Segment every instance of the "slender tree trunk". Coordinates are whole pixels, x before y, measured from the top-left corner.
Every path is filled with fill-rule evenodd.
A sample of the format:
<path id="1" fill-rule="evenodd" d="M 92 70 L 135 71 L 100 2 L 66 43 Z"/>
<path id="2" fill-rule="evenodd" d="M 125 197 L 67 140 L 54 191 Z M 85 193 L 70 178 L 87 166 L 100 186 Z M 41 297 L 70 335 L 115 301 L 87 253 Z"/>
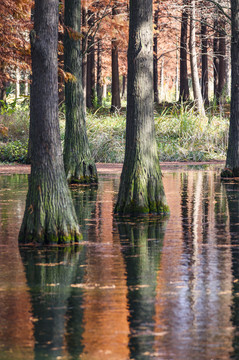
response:
<path id="1" fill-rule="evenodd" d="M 29 95 L 29 81 L 28 79 L 29 75 L 26 71 L 25 75 L 24 88 L 24 95 L 27 96 Z"/>
<path id="2" fill-rule="evenodd" d="M 183 3 L 182 18 L 181 25 L 181 29 L 180 50 L 180 86 L 179 101 L 186 102 L 189 98 L 189 87 L 188 83 L 187 62 L 187 36 L 188 30 L 187 32 L 188 26 L 188 0 L 184 0 Z"/>
<path id="3" fill-rule="evenodd" d="M 190 30 L 190 40 L 189 44 L 190 48 L 190 57 L 191 69 L 192 81 L 194 97 L 195 104 L 197 109 L 199 113 L 202 117 L 205 117 L 205 112 L 204 105 L 202 97 L 200 85 L 198 71 L 197 63 L 196 42 L 196 30 L 195 21 L 196 17 L 195 0 L 191 0 L 191 9 Z"/>
<path id="4" fill-rule="evenodd" d="M 205 104 L 207 105 L 209 104 L 208 93 L 208 47 L 207 30 L 206 19 L 202 14 L 201 23 L 201 41 L 202 59 L 201 57 L 202 63 L 202 88 L 201 86 L 202 92 L 202 96 Z"/>
<path id="5" fill-rule="evenodd" d="M 218 24 L 218 20 L 219 19 L 215 18 L 214 23 L 214 29 L 213 48 L 213 64 L 214 82 L 214 100 L 215 98 L 218 104 L 219 95 L 218 97 L 218 89 L 219 71 L 219 41 Z M 217 10 L 215 16 L 219 16 Z"/>
<path id="6" fill-rule="evenodd" d="M 69 72 L 73 75 L 74 79 L 70 80 L 65 83 L 65 97 L 66 119 L 66 123 L 64 147 L 64 163 L 67 180 L 71 183 L 88 183 L 97 182 L 97 173 L 95 164 L 90 151 L 86 130 L 85 119 L 84 96 L 82 84 L 82 66 L 81 41 L 70 35 L 69 30 L 80 34 L 81 24 L 81 0 L 65 0 L 65 24 L 66 28 L 64 40 L 64 61 L 65 71 Z"/>
<path id="7" fill-rule="evenodd" d="M 226 40 L 225 35 L 226 37 L 225 27 L 225 23 L 224 19 L 221 19 L 220 24 L 220 28 L 219 47 L 219 58 L 218 87 L 218 101 L 220 102 L 224 102 L 223 98 L 225 98 L 225 93 L 224 95 L 225 90 L 226 76 Z"/>
<path id="8" fill-rule="evenodd" d="M 99 37 L 98 41 L 97 54 L 97 93 L 98 105 L 102 106 L 103 89 L 102 70 L 102 41 Z"/>
<path id="9" fill-rule="evenodd" d="M 154 101 L 157 105 L 159 102 L 158 83 L 158 33 L 157 35 L 158 25 L 159 11 L 159 7 L 155 10 L 154 15 L 154 27 L 156 31 L 153 38 L 153 67 L 154 85 Z"/>
<path id="10" fill-rule="evenodd" d="M 153 109 L 153 37 L 152 0 L 130 0 L 130 22 L 128 56 L 128 73 L 127 106 L 126 143 L 125 156 L 118 197 L 115 212 L 121 214 L 163 213 L 168 212 L 164 191 L 156 144 Z"/>
<path id="11" fill-rule="evenodd" d="M 86 100 L 86 104 L 87 108 L 93 108 L 94 104 L 95 92 L 95 49 L 94 40 L 93 36 L 89 36 L 88 41 L 87 62 L 87 81 Z M 88 11 L 89 20 L 88 21 L 89 26 L 92 27 L 94 23 L 94 16 L 92 12 Z"/>
<path id="12" fill-rule="evenodd" d="M 227 156 L 226 163 L 226 169 L 222 173 L 222 177 L 239 177 L 239 0 L 231 0 L 231 26 L 232 30 L 231 43 L 231 76 L 232 80 L 231 89 L 231 106 L 230 121 L 229 136 Z"/>
<path id="13" fill-rule="evenodd" d="M 16 67 L 16 82 L 15 93 L 15 97 L 17 100 L 20 96 L 20 71 L 18 67 Z"/>
<path id="14" fill-rule="evenodd" d="M 112 40 L 112 89 L 111 112 L 113 113 L 119 111 L 121 107 L 120 92 L 119 70 L 118 53 L 118 41 L 115 37 Z M 112 17 L 118 16 L 116 15 L 119 14 L 119 10 L 117 8 L 113 7 L 112 13 Z"/>
<path id="15" fill-rule="evenodd" d="M 161 63 L 160 78 L 160 101 L 163 101 L 164 99 L 164 59 L 163 57 Z"/>
<path id="16" fill-rule="evenodd" d="M 122 80 L 122 91 L 121 98 L 124 98 L 126 90 L 126 75 L 123 75 Z"/>
<path id="17" fill-rule="evenodd" d="M 31 172 L 24 216 L 19 236 L 19 243 L 29 243 L 31 242 L 45 244 L 54 243 L 68 243 L 78 241 L 81 236 L 78 223 L 70 193 L 67 184 L 64 168 L 61 146 L 58 116 L 58 63 L 57 59 L 58 47 L 58 30 L 59 4 L 58 0 L 35 0 L 34 27 L 30 34 L 31 41 L 32 63 L 32 75 L 30 115 L 31 160 Z"/>

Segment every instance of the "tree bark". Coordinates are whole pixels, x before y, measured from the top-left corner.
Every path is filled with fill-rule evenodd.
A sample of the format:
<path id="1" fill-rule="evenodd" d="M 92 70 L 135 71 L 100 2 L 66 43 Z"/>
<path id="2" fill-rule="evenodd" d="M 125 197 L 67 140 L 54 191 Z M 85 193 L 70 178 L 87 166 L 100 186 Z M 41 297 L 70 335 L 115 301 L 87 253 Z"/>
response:
<path id="1" fill-rule="evenodd" d="M 65 176 L 61 146 L 58 116 L 58 63 L 57 59 L 58 47 L 58 30 L 59 4 L 58 0 L 35 0 L 34 27 L 30 34 L 31 42 L 32 64 L 32 74 L 30 114 L 31 164 L 31 172 L 24 216 L 19 236 L 19 243 L 35 243 L 48 244 L 71 243 L 79 240 L 81 236 L 72 200 Z"/>
<path id="2" fill-rule="evenodd" d="M 187 62 L 187 41 L 188 15 L 188 11 L 187 7 L 188 3 L 188 0 L 184 0 L 183 3 L 182 17 L 181 26 L 180 50 L 180 88 L 179 101 L 186 102 L 189 98 L 189 87 L 188 83 Z"/>
<path id="3" fill-rule="evenodd" d="M 86 105 L 89 109 L 94 107 L 95 89 L 95 49 L 94 38 L 91 34 L 88 38 L 87 57 L 87 79 L 86 100 Z M 94 23 L 94 15 L 89 9 L 88 12 L 88 17 L 89 17 L 88 21 L 89 27 L 92 27 Z"/>
<path id="4" fill-rule="evenodd" d="M 218 97 L 219 99 L 218 93 L 218 89 L 219 71 L 219 41 L 218 24 L 218 20 L 217 16 L 218 16 L 217 10 L 215 14 L 216 17 L 214 21 L 214 29 L 213 48 L 213 67 L 214 85 L 214 99 L 216 99 L 217 104 L 218 102 Z"/>
<path id="5" fill-rule="evenodd" d="M 231 25 L 232 29 L 231 44 L 231 77 L 232 81 L 231 86 L 231 106 L 230 121 L 229 136 L 227 156 L 226 163 L 226 169 L 221 173 L 222 177 L 239 177 L 239 0 L 231 0 Z"/>
<path id="6" fill-rule="evenodd" d="M 202 55 L 201 59 L 202 63 L 202 88 L 201 86 L 202 96 L 205 104 L 207 105 L 209 104 L 208 91 L 208 47 L 207 30 L 206 19 L 202 11 L 201 26 L 201 45 Z"/>
<path id="7" fill-rule="evenodd" d="M 101 106 L 102 106 L 103 91 L 103 87 L 102 70 L 102 39 L 100 38 L 98 39 L 97 56 L 97 97 L 98 105 Z"/>
<path id="8" fill-rule="evenodd" d="M 128 73 L 127 106 L 126 143 L 125 159 L 122 172 L 117 204 L 114 211 L 119 214 L 134 214 L 165 213 L 169 211 L 166 201 L 162 180 L 162 176 L 157 151 L 157 147 L 155 133 L 153 109 L 153 37 L 152 0 L 130 0 L 130 22 L 128 56 Z"/>
<path id="9" fill-rule="evenodd" d="M 121 107 L 120 90 L 119 72 L 118 51 L 118 40 L 114 37 L 112 40 L 112 87 L 111 112 L 113 113 L 119 111 Z M 117 8 L 113 7 L 112 13 L 112 17 L 117 16 L 118 13 L 119 15 L 119 11 Z"/>
<path id="10" fill-rule="evenodd" d="M 82 30 L 82 36 L 83 34 L 82 43 L 82 51 L 83 55 L 82 62 L 82 82 L 84 98 L 84 107 L 86 111 L 86 98 L 87 80 L 87 52 L 86 54 L 87 48 L 87 38 L 86 31 L 84 30 Z M 82 27 L 85 27 L 86 25 L 86 8 L 84 7 L 82 7 Z"/>
<path id="11" fill-rule="evenodd" d="M 160 8 L 157 8 L 154 13 L 154 27 L 156 31 L 153 38 L 153 68 L 154 86 L 154 101 L 157 105 L 159 102 L 158 81 L 158 37 L 157 33 L 158 27 L 159 9 Z"/>
<path id="12" fill-rule="evenodd" d="M 81 29 L 81 0 L 65 0 L 65 28 L 66 26 L 64 41 L 64 60 L 65 72 L 70 72 L 72 76 L 65 84 L 65 98 L 66 122 L 64 148 L 64 164 L 67 179 L 69 183 L 93 183 L 97 182 L 97 172 L 95 164 L 90 151 L 86 130 L 85 117 L 84 96 L 82 84 L 82 64 L 81 41 L 78 36 Z M 73 35 L 69 33 L 73 31 Z"/>
<path id="13" fill-rule="evenodd" d="M 219 71 L 218 76 L 219 74 L 218 81 L 218 101 L 219 103 L 224 101 L 223 98 L 225 98 L 225 94 L 226 74 L 226 40 L 225 36 L 226 36 L 225 26 L 225 22 L 223 18 L 220 20 L 220 24 L 219 51 Z"/>
<path id="14" fill-rule="evenodd" d="M 191 6 L 190 27 L 190 39 L 189 43 L 190 51 L 190 58 L 191 70 L 192 80 L 194 99 L 197 110 L 200 115 L 200 116 L 205 117 L 205 111 L 201 91 L 199 79 L 197 62 L 196 43 L 196 27 L 195 23 L 196 15 L 196 9 L 195 0 L 191 0 Z"/>

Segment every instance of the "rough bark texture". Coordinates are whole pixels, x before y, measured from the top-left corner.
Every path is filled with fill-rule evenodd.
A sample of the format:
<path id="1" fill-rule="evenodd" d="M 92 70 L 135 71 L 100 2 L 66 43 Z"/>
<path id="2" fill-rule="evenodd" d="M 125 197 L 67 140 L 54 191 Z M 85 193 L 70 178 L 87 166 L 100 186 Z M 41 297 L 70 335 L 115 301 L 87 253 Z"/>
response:
<path id="1" fill-rule="evenodd" d="M 182 17 L 181 28 L 180 49 L 180 88 L 179 101 L 186 102 L 189 98 L 189 87 L 188 83 L 187 64 L 187 39 L 188 17 L 188 10 L 187 8 L 188 0 L 184 0 L 183 4 Z"/>
<path id="2" fill-rule="evenodd" d="M 213 48 L 213 67 L 214 85 L 214 97 L 217 101 L 218 103 L 218 89 L 219 71 L 219 41 L 218 24 L 218 20 L 217 18 L 218 14 L 216 10 L 216 15 L 215 13 L 216 18 L 214 21 L 214 29 Z"/>
<path id="3" fill-rule="evenodd" d="M 113 113 L 119 111 L 121 107 L 120 90 L 119 71 L 118 50 L 118 42 L 116 38 L 113 38 L 112 41 L 112 89 L 111 112 Z M 119 15 L 119 11 L 117 8 L 113 8 L 112 13 L 112 17 L 117 16 L 118 13 Z"/>
<path id="4" fill-rule="evenodd" d="M 219 74 L 218 83 L 218 102 L 223 102 L 225 98 L 225 94 L 226 74 L 226 40 L 225 35 L 226 37 L 225 27 L 225 23 L 224 19 L 221 19 L 220 24 L 220 29 L 219 48 L 219 71 L 218 76 Z"/>
<path id="5" fill-rule="evenodd" d="M 32 242 L 45 244 L 54 243 L 68 243 L 78 241 L 81 236 L 71 196 L 68 188 L 64 170 L 58 118 L 58 78 L 57 73 L 58 65 L 57 58 L 58 36 L 58 0 L 35 0 L 34 28 L 31 32 L 32 70 L 31 101 L 30 105 L 31 117 L 30 135 L 32 147 L 31 150 L 31 161 L 32 163 L 31 172 L 24 216 L 19 236 L 19 243 L 27 243 Z"/>
<path id="6" fill-rule="evenodd" d="M 208 45 L 207 30 L 206 19 L 204 15 L 203 17 L 203 10 L 202 8 L 201 31 L 201 40 L 202 58 L 201 56 L 202 64 L 202 89 L 201 87 L 202 92 L 202 96 L 205 104 L 207 105 L 209 104 L 208 93 Z"/>
<path id="7" fill-rule="evenodd" d="M 126 150 L 125 157 L 121 179 L 120 188 L 117 202 L 115 212 L 121 214 L 133 214 L 164 213 L 169 211 L 166 201 L 164 191 L 156 144 L 153 111 L 153 47 L 152 0 L 130 0 L 130 26 L 128 56 L 128 77 L 127 100 Z"/>
<path id="8" fill-rule="evenodd" d="M 192 81 L 194 98 L 195 104 L 199 114 L 203 117 L 205 117 L 205 112 L 204 105 L 202 97 L 200 85 L 199 78 L 197 63 L 196 42 L 196 27 L 195 23 L 196 15 L 196 7 L 195 0 L 191 0 L 191 8 L 190 29 L 190 39 L 189 43 L 190 51 L 190 59 L 191 69 Z"/>
<path id="9" fill-rule="evenodd" d="M 158 81 L 158 39 L 157 32 L 156 33 L 153 38 L 153 69 L 154 87 L 154 101 L 157 105 L 159 102 Z M 154 13 L 154 27 L 156 31 L 158 30 L 158 24 L 159 12 L 159 8 L 157 8 Z"/>
<path id="10" fill-rule="evenodd" d="M 80 32 L 81 24 L 81 0 L 65 0 L 65 24 L 66 28 L 64 40 L 64 61 L 65 71 L 70 72 L 73 76 L 72 80 L 69 80 L 65 85 L 66 128 L 65 131 L 64 154 L 64 165 L 68 182 L 73 183 L 88 183 L 97 182 L 97 172 L 95 164 L 90 151 L 86 130 L 85 119 L 84 94 L 82 84 L 82 68 L 81 45 L 80 40 L 70 34 L 69 31 Z"/>
<path id="11" fill-rule="evenodd" d="M 95 87 L 95 49 L 94 40 L 93 36 L 89 36 L 88 39 L 87 60 L 87 77 L 86 98 L 86 104 L 87 108 L 92 108 L 94 107 Z M 89 19 L 88 21 L 89 27 L 92 27 L 94 23 L 94 17 L 91 11 L 88 11 L 88 15 Z"/>
<path id="12" fill-rule="evenodd" d="M 231 108 L 230 121 L 229 138 L 227 155 L 226 164 L 226 169 L 222 173 L 222 177 L 239 177 L 239 0 L 231 0 L 231 24 L 232 28 L 231 47 L 231 76 L 232 80 L 231 89 Z"/>
<path id="13" fill-rule="evenodd" d="M 84 98 L 84 107 L 86 110 L 86 98 L 87 80 L 87 56 L 86 52 L 87 44 L 87 35 L 85 31 L 82 31 L 83 38 L 82 39 L 82 50 L 83 54 L 82 63 L 82 82 Z M 84 6 L 82 8 L 82 27 L 85 27 L 86 25 L 86 10 Z"/>
<path id="14" fill-rule="evenodd" d="M 102 70 L 102 41 L 99 37 L 98 41 L 97 52 L 97 99 L 98 105 L 102 106 L 103 93 L 103 89 Z"/>

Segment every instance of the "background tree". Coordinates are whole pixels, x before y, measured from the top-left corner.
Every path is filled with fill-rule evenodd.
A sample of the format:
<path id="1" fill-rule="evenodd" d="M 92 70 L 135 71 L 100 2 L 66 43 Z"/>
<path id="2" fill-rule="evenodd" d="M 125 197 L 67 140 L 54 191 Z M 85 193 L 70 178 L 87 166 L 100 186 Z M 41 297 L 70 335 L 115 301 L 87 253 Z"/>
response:
<path id="1" fill-rule="evenodd" d="M 114 26 L 114 29 L 113 34 L 115 35 L 112 39 L 112 53 L 111 57 L 112 61 L 112 88 L 111 86 L 112 93 L 111 108 L 111 112 L 115 112 L 119 110 L 121 108 L 120 91 L 119 71 L 118 48 L 118 41 L 116 37 L 117 36 L 116 32 L 117 26 Z M 118 1 L 114 0 L 114 5 L 112 11 L 112 16 L 113 20 L 112 21 L 116 20 L 116 24 L 117 24 L 117 15 L 119 14 L 120 10 L 116 3 Z M 114 22 L 112 22 L 112 25 L 114 25 Z"/>
<path id="2" fill-rule="evenodd" d="M 124 214 L 131 213 L 163 213 L 168 211 L 164 191 L 156 144 L 153 111 L 153 39 L 152 0 L 130 0 L 130 22 L 128 56 L 128 77 L 127 100 L 126 148 L 125 156 L 119 191 L 118 199 L 115 210 L 116 213 Z"/>
<path id="3" fill-rule="evenodd" d="M 64 169 L 58 118 L 58 63 L 57 59 L 58 47 L 58 32 L 59 4 L 58 0 L 35 0 L 34 29 L 31 33 L 32 73 L 30 120 L 31 159 L 32 161 L 31 172 L 24 216 L 19 236 L 19 243 L 39 242 L 44 244 L 49 243 L 66 243 L 78 241 L 81 236 L 71 196 L 68 188 Z"/>
<path id="4" fill-rule="evenodd" d="M 64 52 L 64 61 L 65 71 L 70 75 L 68 80 L 65 84 L 65 97 L 66 119 L 64 150 L 64 165 L 68 182 L 73 183 L 88 183 L 97 182 L 97 172 L 95 164 L 90 151 L 86 130 L 85 117 L 84 96 L 82 82 L 82 63 L 81 40 L 81 0 L 65 0 L 65 23 Z"/>
<path id="5" fill-rule="evenodd" d="M 188 74 L 187 71 L 187 36 L 188 30 L 187 32 L 188 26 L 188 0 L 183 0 L 183 7 L 182 12 L 181 27 L 180 48 L 180 95 L 179 93 L 180 98 L 179 101 L 183 101 L 184 102 L 188 100 L 189 98 Z"/>

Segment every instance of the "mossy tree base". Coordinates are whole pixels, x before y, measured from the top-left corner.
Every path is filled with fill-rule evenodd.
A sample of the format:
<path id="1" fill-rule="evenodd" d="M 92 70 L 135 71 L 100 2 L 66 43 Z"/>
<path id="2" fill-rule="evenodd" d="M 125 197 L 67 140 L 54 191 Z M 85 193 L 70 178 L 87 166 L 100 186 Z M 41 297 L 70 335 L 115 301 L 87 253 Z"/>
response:
<path id="1" fill-rule="evenodd" d="M 49 177 L 45 174 L 37 175 L 33 173 L 30 177 L 28 194 L 27 196 L 25 213 L 19 235 L 19 243 L 24 244 L 28 243 L 45 244 L 68 244 L 77 242 L 82 239 L 82 237 L 73 205 L 71 197 L 66 181 L 60 173 L 53 181 L 49 173 Z"/>
<path id="2" fill-rule="evenodd" d="M 121 183 L 118 200 L 115 209 L 115 213 L 122 215 L 133 215 L 156 214 L 164 214 L 169 213 L 169 208 L 166 201 L 162 180 L 162 176 L 159 164 L 158 162 L 153 169 L 148 169 L 140 163 L 135 166 L 131 176 L 127 170 L 128 166 L 124 166 L 121 179 Z"/>

